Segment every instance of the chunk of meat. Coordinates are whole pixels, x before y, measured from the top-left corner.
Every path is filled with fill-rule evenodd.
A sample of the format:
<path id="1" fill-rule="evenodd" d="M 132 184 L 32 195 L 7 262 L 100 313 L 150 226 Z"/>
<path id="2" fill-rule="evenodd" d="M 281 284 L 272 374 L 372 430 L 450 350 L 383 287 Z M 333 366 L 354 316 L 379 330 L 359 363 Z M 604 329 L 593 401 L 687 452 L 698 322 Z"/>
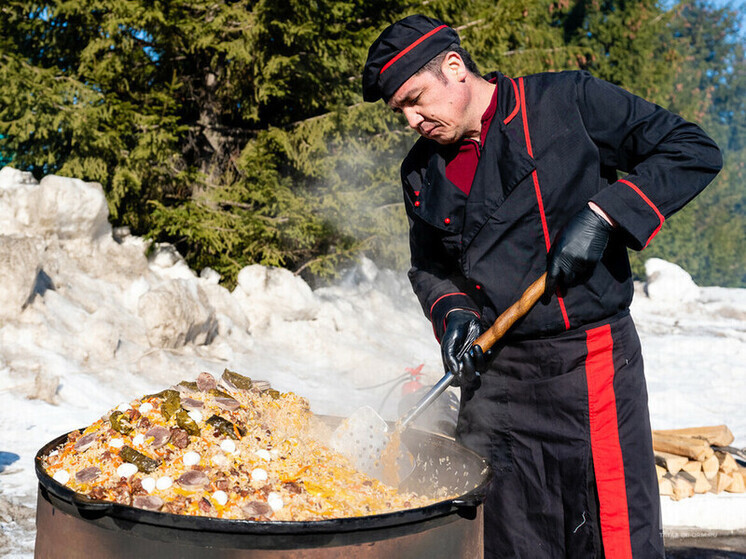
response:
<path id="1" fill-rule="evenodd" d="M 95 487 L 87 494 L 90 499 L 99 500 L 105 500 L 106 496 L 106 492 L 102 486 Z"/>
<path id="2" fill-rule="evenodd" d="M 112 488 L 112 492 L 115 502 L 122 504 L 129 505 L 131 504 L 132 498 L 130 490 L 129 485 L 126 479 L 122 479 Z"/>
<path id="3" fill-rule="evenodd" d="M 101 471 L 98 467 L 92 466 L 83 469 L 79 471 L 75 474 L 76 481 L 79 483 L 89 483 L 100 477 Z"/>
<path id="4" fill-rule="evenodd" d="M 205 392 L 217 388 L 217 382 L 214 376 L 206 372 L 201 372 L 197 378 L 197 386 L 200 391 Z"/>
<path id="5" fill-rule="evenodd" d="M 185 512 L 192 500 L 184 496 L 179 495 L 172 501 L 164 505 L 164 511 L 174 514 L 181 514 Z"/>
<path id="6" fill-rule="evenodd" d="M 172 437 L 172 432 L 167 428 L 160 426 L 155 426 L 148 430 L 145 434 L 146 439 L 153 437 L 153 441 L 150 443 L 153 448 L 159 448 L 165 445 Z"/>
<path id="7" fill-rule="evenodd" d="M 183 429 L 179 428 L 171 428 L 171 440 L 172 444 L 178 448 L 182 449 L 186 448 L 189 444 L 189 436 L 187 432 Z"/>
<path id="8" fill-rule="evenodd" d="M 241 509 L 247 518 L 259 518 L 266 517 L 270 515 L 272 511 L 271 507 L 265 502 L 259 501 L 251 501 L 243 506 Z"/>
<path id="9" fill-rule="evenodd" d="M 298 483 L 294 481 L 289 481 L 291 482 L 285 482 L 283 485 L 285 489 L 294 494 L 299 494 L 303 492 L 303 487 Z"/>
<path id="10" fill-rule="evenodd" d="M 176 481 L 182 488 L 190 490 L 196 490 L 200 489 L 209 483 L 209 478 L 204 472 L 197 470 L 190 470 L 181 475 Z"/>
<path id="11" fill-rule="evenodd" d="M 187 397 L 181 399 L 181 404 L 183 408 L 190 410 L 199 410 L 204 408 L 204 403 L 199 400 Z"/>
<path id="12" fill-rule="evenodd" d="M 206 513 L 208 513 L 211 511 L 212 507 L 211 503 L 204 496 L 199 502 L 199 506 L 200 510 Z"/>
<path id="13" fill-rule="evenodd" d="M 229 411 L 233 411 L 237 410 L 240 406 L 239 402 L 232 398 L 228 398 L 218 397 L 214 399 L 218 406 L 225 410 Z"/>
<path id="14" fill-rule="evenodd" d="M 158 511 L 163 507 L 164 503 L 163 499 L 157 496 L 147 495 L 138 495 L 134 497 L 132 505 L 135 507 L 145 509 L 145 510 Z"/>
<path id="15" fill-rule="evenodd" d="M 96 441 L 98 433 L 96 432 L 80 437 L 76 441 L 74 447 L 77 452 L 83 452 L 92 446 Z"/>
<path id="16" fill-rule="evenodd" d="M 213 484 L 217 490 L 221 490 L 227 492 L 230 486 L 230 482 L 228 478 L 221 475 L 214 479 Z"/>

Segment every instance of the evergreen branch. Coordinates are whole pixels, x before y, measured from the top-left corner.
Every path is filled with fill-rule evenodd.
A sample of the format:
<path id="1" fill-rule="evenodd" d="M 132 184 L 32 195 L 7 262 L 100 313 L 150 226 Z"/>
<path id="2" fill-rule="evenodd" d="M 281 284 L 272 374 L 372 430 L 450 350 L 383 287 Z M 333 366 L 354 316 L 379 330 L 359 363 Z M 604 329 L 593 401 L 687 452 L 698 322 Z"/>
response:
<path id="1" fill-rule="evenodd" d="M 453 28 L 457 31 L 460 32 L 464 30 L 479 24 L 484 23 L 485 20 L 482 18 L 483 19 L 474 20 L 466 23 L 460 26 Z"/>
<path id="2" fill-rule="evenodd" d="M 310 266 L 316 262 L 323 260 L 323 256 L 319 256 L 309 260 L 301 266 L 295 271 L 292 273 L 296 276 L 300 275 L 302 271 Z"/>
<path id="3" fill-rule="evenodd" d="M 541 49 L 542 48 L 528 49 L 518 49 L 507 51 L 500 53 L 504 56 L 511 56 L 517 54 L 525 54 L 534 52 L 538 52 L 542 53 L 562 51 L 567 49 L 567 46 L 561 47 L 556 47 Z"/>
<path id="4" fill-rule="evenodd" d="M 402 202 L 394 202 L 396 203 L 391 203 L 382 205 L 375 208 L 377 210 L 382 210 L 394 207 L 401 207 L 405 204 Z"/>

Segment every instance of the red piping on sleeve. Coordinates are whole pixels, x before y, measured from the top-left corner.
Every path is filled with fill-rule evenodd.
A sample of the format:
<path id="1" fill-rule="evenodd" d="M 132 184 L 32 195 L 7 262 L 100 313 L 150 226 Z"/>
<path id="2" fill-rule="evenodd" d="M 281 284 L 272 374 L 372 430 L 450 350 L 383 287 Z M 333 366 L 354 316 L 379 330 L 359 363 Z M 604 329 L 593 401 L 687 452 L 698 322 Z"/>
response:
<path id="1" fill-rule="evenodd" d="M 455 295 L 462 295 L 466 296 L 466 294 L 462 292 L 457 292 L 453 293 L 450 293 L 443 295 L 437 299 L 436 300 L 432 305 L 430 309 L 430 315 L 432 321 L 432 315 L 434 307 L 436 306 L 438 302 L 447 297 Z"/>
<path id="2" fill-rule="evenodd" d="M 598 493 L 601 530 L 604 551 L 607 559 L 632 559 L 628 505 L 623 461 L 618 424 L 616 399 L 613 382 L 615 374 L 613 360 L 613 340 L 609 324 L 587 331 L 586 375 L 588 390 L 588 402 L 591 449 Z"/>
<path id="3" fill-rule="evenodd" d="M 430 309 L 430 319 L 433 326 L 433 331 L 438 342 L 440 342 L 440 339 L 437 335 L 437 331 L 436 331 L 432 316 L 434 307 L 443 299 L 450 296 L 456 295 L 460 295 L 467 296 L 467 294 L 462 292 L 456 292 L 443 295 L 437 299 L 432 305 Z M 481 315 L 477 312 L 470 309 L 465 309 L 474 314 L 477 318 L 481 318 Z M 443 322 L 443 330 L 445 330 L 446 322 L 446 317 L 444 317 Z"/>
<path id="4" fill-rule="evenodd" d="M 532 177 L 541 219 L 542 228 L 545 242 L 546 251 L 549 252 L 551 244 L 542 196 L 538 179 L 538 174 L 536 168 L 532 172 Z M 520 104 L 527 150 L 529 156 L 533 158 L 533 154 L 528 125 L 525 97 L 524 81 L 523 78 L 519 78 Z M 570 324 L 563 297 L 561 297 L 558 290 L 557 297 L 566 330 L 570 330 Z"/>
<path id="5" fill-rule="evenodd" d="M 653 209 L 655 213 L 658 217 L 660 222 L 659 225 L 650 236 L 643 247 L 643 249 L 646 248 L 652 239 L 660 230 L 665 222 L 665 218 L 655 205 L 652 202 L 642 191 L 641 189 L 631 182 L 625 179 L 619 179 L 618 183 L 619 182 L 623 183 L 627 185 L 631 188 Z"/>

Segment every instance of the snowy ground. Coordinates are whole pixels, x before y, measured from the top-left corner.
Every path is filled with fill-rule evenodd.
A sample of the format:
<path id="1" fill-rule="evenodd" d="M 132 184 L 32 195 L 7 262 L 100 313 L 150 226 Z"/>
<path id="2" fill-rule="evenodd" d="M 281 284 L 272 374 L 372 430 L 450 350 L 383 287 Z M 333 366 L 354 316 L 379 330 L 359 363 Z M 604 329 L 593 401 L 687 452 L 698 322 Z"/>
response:
<path id="1" fill-rule="evenodd" d="M 314 291 L 287 271 L 253 266 L 243 270 L 232 293 L 219 285 L 217 274 L 206 269 L 197 276 L 170 247 L 159 247 L 146 259 L 144 241 L 110 229 L 103 193 L 98 185 L 48 176 L 38 184 L 30 176 L 6 167 L 0 171 L 0 439 L 0 557 L 29 558 L 33 556 L 36 483 L 32 459 L 40 447 L 60 434 L 91 423 L 116 404 L 195 376 L 202 370 L 218 374 L 227 367 L 307 397 L 315 412 L 345 416 L 366 403 L 380 409 L 385 418 L 396 418 L 400 383 L 407 369 L 422 365 L 426 383 L 435 382 L 442 373 L 438 347 L 405 278 L 363 261 L 335 286 Z M 632 310 L 644 345 L 653 428 L 669 428 L 726 423 L 736 435 L 735 446 L 746 447 L 746 365 L 746 290 L 696 287 L 682 270 L 662 261 L 649 261 L 647 285 L 640 285 Z M 701 495 L 685 501 L 662 500 L 665 527 L 687 527 L 746 531 L 746 499 L 745 495 Z"/>

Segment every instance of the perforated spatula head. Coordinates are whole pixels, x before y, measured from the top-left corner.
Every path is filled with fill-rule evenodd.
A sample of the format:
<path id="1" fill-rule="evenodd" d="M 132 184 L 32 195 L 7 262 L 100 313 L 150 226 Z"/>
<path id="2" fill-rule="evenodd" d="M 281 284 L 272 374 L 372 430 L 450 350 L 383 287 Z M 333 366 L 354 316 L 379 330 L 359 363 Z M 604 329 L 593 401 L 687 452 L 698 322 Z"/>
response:
<path id="1" fill-rule="evenodd" d="M 428 392 L 397 424 L 396 429 L 389 429 L 388 425 L 373 408 L 366 406 L 360 408 L 340 424 L 332 435 L 331 447 L 351 459 L 358 469 L 391 485 L 395 485 L 408 476 L 414 468 L 414 461 L 412 455 L 399 445 L 399 435 L 451 384 L 455 372 L 448 371 Z M 511 327 L 515 322 L 526 314 L 536 303 L 545 291 L 547 273 L 545 272 L 524 291 L 521 298 L 504 311 L 489 328 L 472 343 L 465 344 L 462 353 L 474 346 L 478 346 L 486 353 Z"/>
<path id="2" fill-rule="evenodd" d="M 398 444 L 398 440 L 393 438 L 393 431 L 382 417 L 370 406 L 364 406 L 358 409 L 341 423 L 331 435 L 330 446 L 351 460 L 359 470 L 388 484 L 395 485 L 408 476 L 414 466 L 412 454 Z"/>

